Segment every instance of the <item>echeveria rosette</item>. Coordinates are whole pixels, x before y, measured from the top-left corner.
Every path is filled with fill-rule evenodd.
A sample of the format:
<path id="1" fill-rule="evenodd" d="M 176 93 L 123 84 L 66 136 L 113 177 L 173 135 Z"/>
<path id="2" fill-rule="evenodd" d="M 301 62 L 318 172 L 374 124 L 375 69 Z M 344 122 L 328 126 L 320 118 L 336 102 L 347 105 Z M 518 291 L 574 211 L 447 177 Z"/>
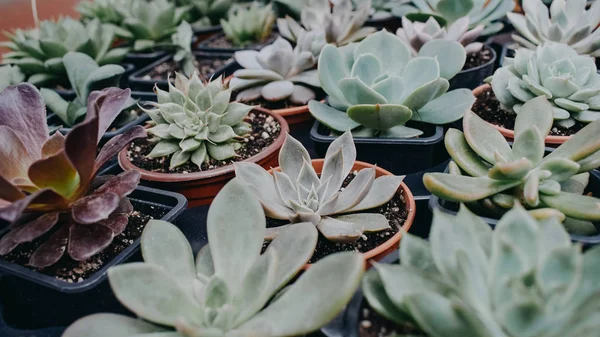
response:
<path id="1" fill-rule="evenodd" d="M 445 145 L 453 161 L 450 166 L 450 173 L 429 173 L 424 176 L 423 180 L 428 190 L 442 199 L 466 203 L 485 212 L 498 215 L 513 207 L 516 202 L 520 202 L 537 217 L 558 216 L 565 220 L 565 226 L 574 233 L 586 235 L 597 231 L 591 222 L 600 220 L 600 199 L 583 194 L 589 179 L 589 172 L 600 165 L 600 141 L 597 136 L 600 131 L 600 120 L 590 123 L 551 153 L 545 156 L 544 140 L 552 127 L 552 106 L 543 95 L 527 102 L 516 116 L 514 143 L 510 146 L 501 133 L 474 113 L 468 111 L 463 120 L 464 133 L 455 129 L 450 129 L 445 136 Z"/>
<path id="2" fill-rule="evenodd" d="M 236 100 L 243 102 L 255 100 L 261 97 L 269 101 L 281 101 L 287 99 L 296 104 L 304 105 L 316 96 L 315 91 L 309 87 L 320 87 L 317 70 L 312 68 L 317 63 L 312 51 L 303 49 L 309 45 L 302 43 L 293 48 L 289 42 L 282 38 L 279 38 L 271 44 L 258 51 L 248 50 L 235 52 L 235 60 L 244 68 L 233 73 L 234 77 L 230 80 L 229 87 L 238 92 Z"/>
<path id="3" fill-rule="evenodd" d="M 523 103 L 543 94 L 552 104 L 554 118 L 558 124 L 566 128 L 572 127 L 576 121 L 583 123 L 589 123 L 600 118 L 600 78 L 593 58 L 586 55 L 578 55 L 576 51 L 567 45 L 549 42 L 532 51 L 522 48 L 517 50 L 514 59 L 505 58 L 504 66 L 498 69 L 494 74 L 491 81 L 492 88 L 496 97 L 503 107 L 508 110 L 518 112 Z"/>
<path id="4" fill-rule="evenodd" d="M 91 92 L 88 101 L 88 113 L 86 119 L 71 130 L 66 137 L 58 132 L 50 137 L 46 123 L 45 107 L 40 93 L 30 83 L 7 87 L 0 95 L 0 160 L 4 163 L 0 168 L 0 219 L 11 222 L 11 229 L 0 240 L 0 254 L 7 254 L 21 244 L 35 240 L 52 230 L 51 235 L 32 254 L 29 263 L 33 267 L 44 268 L 57 262 L 67 252 L 73 260 L 83 261 L 99 252 L 110 244 L 115 236 L 123 231 L 128 222 L 126 215 L 133 210 L 126 196 L 136 188 L 141 174 L 136 171 L 127 171 L 115 177 L 96 177 L 99 169 L 133 139 L 144 137 L 146 133 L 141 126 L 137 126 L 107 142 L 96 156 L 97 144 L 108 127 L 119 113 L 130 97 L 130 91 L 113 88 Z"/>
<path id="5" fill-rule="evenodd" d="M 524 14 L 514 13 L 508 13 L 507 17 L 520 35 L 512 34 L 513 39 L 525 48 L 535 50 L 538 45 L 542 45 L 546 42 L 554 42 L 568 44 L 580 55 L 600 56 L 600 32 L 597 28 L 600 23 L 600 3 L 594 0 L 587 10 L 587 0 L 560 0 L 552 1 L 550 9 L 540 0 L 523 0 L 523 6 Z"/>
<path id="6" fill-rule="evenodd" d="M 227 39 L 236 47 L 243 47 L 251 43 L 263 43 L 268 39 L 271 34 L 275 20 L 275 14 L 272 9 L 272 5 L 263 5 L 257 2 L 253 2 L 247 5 L 239 5 L 230 11 L 226 19 L 221 19 L 220 23 Z"/>
<path id="7" fill-rule="evenodd" d="M 349 184 L 343 188 L 343 183 L 353 168 L 356 157 L 356 151 L 351 133 L 347 131 L 330 145 L 325 156 L 322 173 L 318 175 L 312 165 L 308 152 L 299 141 L 288 135 L 279 154 L 280 171 L 274 170 L 272 175 L 262 167 L 253 163 L 239 162 L 234 164 L 236 175 L 250 187 L 262 204 L 267 216 L 275 219 L 291 221 L 291 224 L 267 229 L 266 238 L 274 238 L 284 229 L 306 222 L 312 223 L 327 239 L 336 242 L 355 242 L 366 232 L 375 232 L 390 228 L 388 220 L 382 214 L 360 212 L 378 207 L 388 202 L 396 193 L 405 176 L 383 176 L 376 178 L 376 168 L 367 168 L 360 170 Z"/>
<path id="8" fill-rule="evenodd" d="M 407 121 L 412 120 L 441 125 L 460 119 L 466 111 L 470 109 L 475 100 L 471 91 L 467 89 L 459 89 L 448 92 L 450 79 L 462 69 L 466 59 L 465 49 L 457 41 L 436 40 L 430 41 L 421 48 L 417 57 L 412 57 L 411 48 L 397 36 L 386 31 L 379 31 L 359 43 L 340 47 L 329 45 L 324 48 L 319 58 L 318 73 L 322 88 L 329 95 L 327 104 L 311 100 L 309 107 L 311 114 L 319 121 L 334 131 L 341 132 L 352 130 L 359 136 L 373 136 L 403 138 L 421 136 L 422 131 L 404 126 Z"/>
<path id="9" fill-rule="evenodd" d="M 246 185 L 237 179 L 233 179 L 219 193 L 212 203 L 206 220 L 208 244 L 202 248 L 194 259 L 192 248 L 183 234 L 176 226 L 160 221 L 150 221 L 142 233 L 141 246 L 144 262 L 130 263 L 111 268 L 108 273 L 109 282 L 116 298 L 139 318 L 105 313 L 84 317 L 67 328 L 62 337 L 150 336 L 189 337 L 205 336 L 218 337 L 249 336 L 273 337 L 306 335 L 316 330 L 334 318 L 350 300 L 358 287 L 364 271 L 364 261 L 362 255 L 352 252 L 343 252 L 326 257 L 313 265 L 291 284 L 291 282 L 309 260 L 317 243 L 318 233 L 312 224 L 304 223 L 284 230 L 261 255 L 266 225 L 265 215 L 258 201 Z M 323 301 L 323 294 L 327 294 L 327 301 Z"/>
<path id="10" fill-rule="evenodd" d="M 598 336 L 598 299 L 600 295 L 600 278 L 597 271 L 600 260 L 600 247 L 596 246 L 583 252 L 581 245 L 572 243 L 567 233 L 555 217 L 538 222 L 518 204 L 501 219 L 493 231 L 483 220 L 472 213 L 463 204 L 456 217 L 435 211 L 428 241 L 407 233 L 403 237 L 399 252 L 400 264 L 377 264 L 363 277 L 362 290 L 371 307 L 382 316 L 400 325 L 414 325 L 429 337 L 514 337 L 518 336 L 563 337 Z"/>

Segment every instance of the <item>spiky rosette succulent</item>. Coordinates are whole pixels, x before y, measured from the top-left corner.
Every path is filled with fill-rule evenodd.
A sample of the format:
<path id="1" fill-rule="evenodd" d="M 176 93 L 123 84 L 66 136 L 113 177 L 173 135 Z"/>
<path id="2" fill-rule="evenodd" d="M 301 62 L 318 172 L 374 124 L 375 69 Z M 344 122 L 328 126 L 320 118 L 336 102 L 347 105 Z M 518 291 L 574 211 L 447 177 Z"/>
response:
<path id="1" fill-rule="evenodd" d="M 181 231 L 173 225 L 160 221 L 150 221 L 142 233 L 141 246 L 144 262 L 130 263 L 111 268 L 108 272 L 109 283 L 117 299 L 139 318 L 113 314 L 96 314 L 82 318 L 66 329 L 62 337 L 115 337 L 119 336 L 210 337 L 258 336 L 263 337 L 302 336 L 312 332 L 333 319 L 352 297 L 364 272 L 364 260 L 360 253 L 347 252 L 331 255 L 314 264 L 295 281 L 291 282 L 310 258 L 317 243 L 318 233 L 311 224 L 303 223 L 283 231 L 262 254 L 263 234 L 266 227 L 265 216 L 258 201 L 241 181 L 233 179 L 219 193 L 211 204 L 206 222 L 209 243 L 201 249 L 194 260 L 192 248 Z M 323 294 L 327 295 L 327 301 L 323 301 Z"/>
<path id="2" fill-rule="evenodd" d="M 67 252 L 72 259 L 80 261 L 85 260 L 101 251 L 111 243 L 114 237 L 122 232 L 128 223 L 127 214 L 133 210 L 126 196 L 136 188 L 140 177 L 139 171 L 127 171 L 115 177 L 96 177 L 99 169 L 133 139 L 146 136 L 144 129 L 138 126 L 108 141 L 96 156 L 98 141 L 129 99 L 130 91 L 113 88 L 92 92 L 88 100 L 88 113 L 85 121 L 75 126 L 66 137 L 57 132 L 50 138 L 46 120 L 44 102 L 36 88 L 29 84 L 7 87 L 0 95 L 0 160 L 3 164 L 0 168 L 0 219 L 11 222 L 10 229 L 0 240 L 0 254 L 7 254 L 21 244 L 35 240 L 47 234 L 48 238 L 34 251 L 29 260 L 30 265 L 37 268 L 43 268 L 54 264 Z"/>
<path id="3" fill-rule="evenodd" d="M 143 109 L 151 118 L 154 126 L 148 129 L 148 133 L 155 137 L 153 141 L 157 142 L 153 149 L 147 156 L 154 158 L 170 156 L 170 168 L 173 169 L 190 161 L 200 167 L 212 158 L 216 160 L 223 160 L 236 156 L 236 152 L 241 146 L 239 139 L 251 131 L 250 126 L 243 120 L 253 107 L 236 102 L 230 103 L 231 89 L 225 88 L 221 77 L 205 84 L 200 79 L 196 72 L 190 79 L 178 73 L 174 85 L 170 83 L 168 92 L 155 88 L 158 98 L 158 103 L 148 102 L 155 109 Z"/>
<path id="4" fill-rule="evenodd" d="M 593 1 L 588 11 L 586 8 L 587 4 L 586 0 L 553 0 L 549 10 L 541 0 L 524 0 L 523 5 L 524 15 L 516 13 L 507 13 L 508 18 L 520 35 L 513 34 L 513 39 L 523 47 L 534 50 L 538 45 L 542 45 L 548 41 L 568 44 L 580 55 L 584 54 L 596 57 L 600 56 L 600 30 L 596 33 L 600 20 L 600 2 Z"/>
<path id="5" fill-rule="evenodd" d="M 360 212 L 378 207 L 388 202 L 396 193 L 405 176 L 383 176 L 376 178 L 375 168 L 366 168 L 359 171 L 351 182 L 343 189 L 343 184 L 353 168 L 356 157 L 356 151 L 351 133 L 346 132 L 331 143 L 325 156 L 323 170 L 319 176 L 312 165 L 308 152 L 299 141 L 288 135 L 278 157 L 281 171 L 274 170 L 273 175 L 260 166 L 253 163 L 239 162 L 234 164 L 236 175 L 252 188 L 256 196 L 261 202 L 267 216 L 276 219 L 291 221 L 291 224 L 267 229 L 266 238 L 276 237 L 280 231 L 304 222 L 310 222 L 329 240 L 337 242 L 353 242 L 359 239 L 364 232 L 374 232 L 390 228 L 389 221 L 381 214 Z"/>
<path id="6" fill-rule="evenodd" d="M 516 51 L 515 59 L 505 58 L 504 65 L 495 72 L 491 81 L 492 88 L 496 97 L 506 110 L 518 112 L 522 104 L 540 95 L 546 96 L 553 106 L 553 116 L 557 123 L 566 128 L 572 127 L 576 121 L 587 123 L 600 118 L 600 78 L 593 58 L 586 55 L 578 55 L 576 51 L 567 45 L 549 42 L 532 51 L 522 48 Z"/>
<path id="7" fill-rule="evenodd" d="M 469 203 L 485 212 L 497 215 L 512 207 L 516 202 L 520 202 L 537 216 L 554 215 L 559 214 L 562 219 L 566 217 L 565 225 L 570 226 L 576 223 L 582 230 L 586 228 L 596 231 L 590 222 L 600 220 L 600 199 L 586 195 L 582 195 L 589 179 L 589 171 L 600 166 L 600 141 L 597 136 L 600 131 L 600 121 L 590 123 L 551 153 L 545 156 L 544 140 L 552 127 L 552 106 L 543 95 L 527 102 L 516 116 L 514 141 L 512 148 L 499 131 L 472 112 L 468 112 L 463 119 L 463 132 L 450 128 L 445 137 L 446 148 L 454 161 L 450 166 L 450 173 L 429 173 L 424 176 L 423 180 L 427 189 L 437 196 L 446 200 Z"/>
<path id="8" fill-rule="evenodd" d="M 0 92 L 10 85 L 16 85 L 23 82 L 25 80 L 25 76 L 18 67 L 9 65 L 0 66 Z"/>
<path id="9" fill-rule="evenodd" d="M 317 70 L 313 68 L 316 63 L 312 50 L 306 50 L 302 48 L 309 48 L 311 44 L 303 43 L 310 41 L 310 37 L 303 37 L 302 43 L 293 48 L 289 42 L 282 38 L 278 38 L 275 42 L 259 51 L 247 50 L 235 52 L 235 59 L 244 69 L 238 70 L 234 73 L 229 85 L 230 88 L 238 92 L 236 99 L 242 102 L 251 101 L 262 97 L 269 101 L 279 101 L 287 99 L 296 104 L 303 105 L 316 97 L 315 91 L 309 87 L 320 87 L 317 74 Z"/>
<path id="10" fill-rule="evenodd" d="M 469 17 L 466 16 L 455 21 L 446 28 L 441 26 L 432 16 L 425 23 L 419 22 L 412 22 L 405 17 L 402 17 L 402 28 L 399 28 L 396 33 L 400 38 L 412 47 L 413 54 L 417 55 L 420 49 L 429 41 L 438 39 L 445 40 L 451 40 L 456 41 L 463 45 L 467 54 L 478 52 L 483 48 L 483 43 L 474 41 L 480 36 L 484 29 L 484 25 L 479 25 L 469 30 Z"/>
<path id="11" fill-rule="evenodd" d="M 362 289 L 371 307 L 381 315 L 401 325 L 415 325 L 429 337 L 515 337 L 519 336 L 564 337 L 598 336 L 598 299 L 600 295 L 600 277 L 597 272 L 600 261 L 600 247 L 596 246 L 582 253 L 581 244 L 574 244 L 555 217 L 539 223 L 517 203 L 514 208 L 500 220 L 494 231 L 483 221 L 463 206 L 456 217 L 435 211 L 428 241 L 409 234 L 403 237 L 400 247 L 400 264 L 377 264 L 364 276 Z"/>
<path id="12" fill-rule="evenodd" d="M 271 4 L 267 5 L 263 5 L 257 2 L 253 2 L 248 5 L 240 5 L 230 11 L 226 19 L 221 19 L 220 23 L 227 38 L 232 42 L 234 46 L 238 46 L 242 47 L 251 43 L 260 43 L 265 42 L 270 35 L 275 21 L 275 13 L 273 12 Z"/>
<path id="13" fill-rule="evenodd" d="M 421 48 L 417 57 L 412 57 L 410 47 L 397 36 L 386 31 L 379 31 L 359 43 L 340 47 L 328 45 L 322 50 L 318 65 L 318 74 L 323 90 L 329 95 L 327 105 L 317 101 L 309 101 L 310 112 L 316 119 L 334 131 L 341 132 L 352 130 L 361 136 L 375 136 L 401 138 L 415 137 L 421 135 L 422 131 L 403 125 L 410 120 L 436 124 L 446 124 L 460 119 L 476 100 L 469 89 L 459 89 L 448 92 L 450 79 L 462 69 L 466 59 L 465 49 L 457 41 L 436 40 L 430 41 Z"/>

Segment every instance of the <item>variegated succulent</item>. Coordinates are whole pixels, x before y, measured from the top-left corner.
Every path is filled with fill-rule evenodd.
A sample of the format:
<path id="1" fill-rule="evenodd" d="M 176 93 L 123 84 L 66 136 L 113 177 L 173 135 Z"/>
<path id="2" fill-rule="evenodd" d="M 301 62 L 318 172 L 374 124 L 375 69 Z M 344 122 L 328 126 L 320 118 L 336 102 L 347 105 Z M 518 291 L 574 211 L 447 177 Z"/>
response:
<path id="1" fill-rule="evenodd" d="M 222 76 L 206 84 L 201 81 L 197 73 L 194 73 L 190 79 L 178 73 L 174 85 L 170 82 L 168 92 L 155 88 L 159 103 L 148 102 L 154 109 L 143 109 L 151 118 L 154 126 L 148 129 L 148 133 L 153 136 L 156 143 L 152 151 L 147 156 L 151 158 L 166 157 L 170 156 L 170 170 L 190 161 L 200 167 L 212 158 L 216 160 L 223 160 L 236 156 L 236 152 L 241 146 L 239 139 L 251 131 L 250 127 L 244 120 L 246 116 L 253 107 L 236 102 L 230 103 L 231 90 L 223 87 Z"/>
<path id="2" fill-rule="evenodd" d="M 269 337 L 301 336 L 316 330 L 333 318 L 351 298 L 364 272 L 363 256 L 353 252 L 338 253 L 323 259 L 306 271 L 292 284 L 288 285 L 310 258 L 317 243 L 318 233 L 310 223 L 303 223 L 283 231 L 261 255 L 263 236 L 266 225 L 265 216 L 259 203 L 244 183 L 235 178 L 223 188 L 212 203 L 207 218 L 208 244 L 200 250 L 194 262 L 191 246 L 178 228 L 166 222 L 150 221 L 142 233 L 141 246 L 144 262 L 130 263 L 111 268 L 108 273 L 109 283 L 117 299 L 139 318 L 105 313 L 84 317 L 67 328 L 62 337 L 154 336 L 183 337 L 211 336 L 216 337 L 251 336 Z M 327 294 L 327 301 L 323 301 L 323 294 Z"/>
<path id="3" fill-rule="evenodd" d="M 254 1 L 248 5 L 239 5 L 230 11 L 226 19 L 221 19 L 220 23 L 227 38 L 235 47 L 242 47 L 251 43 L 263 43 L 270 37 L 275 21 L 275 13 L 273 12 L 271 4 L 263 5 L 258 2 Z"/>
<path id="4" fill-rule="evenodd" d="M 234 74 L 229 84 L 230 88 L 238 92 L 236 99 L 242 102 L 252 101 L 261 97 L 269 101 L 279 101 L 287 99 L 296 104 L 303 105 L 317 96 L 312 87 L 320 87 L 316 69 L 313 69 L 316 61 L 312 51 L 302 49 L 311 46 L 305 43 L 300 43 L 294 49 L 289 42 L 282 38 L 278 38 L 274 43 L 265 47 L 260 51 L 247 50 L 235 52 L 235 59 L 245 69 L 237 70 Z M 302 41 L 310 41 L 310 36 L 302 37 Z"/>
<path id="5" fill-rule="evenodd" d="M 600 277 L 597 272 L 600 261 L 600 247 L 595 247 L 583 252 L 580 244 L 573 244 L 556 217 L 539 222 L 517 205 L 499 221 L 494 232 L 486 223 L 462 206 L 456 217 L 435 211 L 428 241 L 409 234 L 403 237 L 399 252 L 400 264 L 377 264 L 363 278 L 362 289 L 371 307 L 381 315 L 400 325 L 415 325 L 429 337 L 514 337 L 518 336 L 561 337 L 599 336 L 597 316 L 600 312 L 598 305 L 600 294 Z"/>
<path id="6" fill-rule="evenodd" d="M 0 92 L 4 90 L 7 87 L 11 85 L 16 85 L 23 82 L 25 80 L 25 76 L 18 67 L 9 65 L 0 66 Z"/>
<path id="7" fill-rule="evenodd" d="M 318 65 L 318 73 L 322 88 L 329 95 L 327 105 L 317 101 L 309 101 L 310 112 L 316 119 L 334 131 L 341 132 L 351 130 L 360 136 L 375 136 L 401 138 L 415 137 L 421 135 L 422 131 L 403 125 L 410 120 L 436 124 L 446 124 L 460 119 L 476 100 L 469 89 L 459 89 L 448 92 L 450 79 L 462 69 L 466 59 L 465 49 L 457 41 L 437 40 L 430 41 L 421 48 L 417 57 L 412 58 L 411 48 L 397 36 L 386 31 L 379 31 L 359 43 L 340 47 L 327 45 L 321 53 Z"/>
<path id="8" fill-rule="evenodd" d="M 578 55 L 574 49 L 564 44 L 549 42 L 532 51 L 522 48 L 516 51 L 515 59 L 505 58 L 504 66 L 496 71 L 491 80 L 492 88 L 497 99 L 506 110 L 518 112 L 522 104 L 540 95 L 546 96 L 553 106 L 553 116 L 557 123 L 566 128 L 572 127 L 576 121 L 587 123 L 600 118 L 600 78 L 593 58 L 586 55 Z"/>
<path id="9" fill-rule="evenodd" d="M 583 194 L 588 182 L 590 170 L 600 166 L 600 141 L 597 136 L 600 131 L 600 121 L 596 121 L 586 126 L 550 154 L 545 155 L 544 140 L 552 127 L 552 106 L 543 95 L 525 103 L 516 117 L 514 143 L 510 146 L 501 133 L 474 113 L 469 111 L 464 117 L 463 124 L 464 133 L 455 129 L 450 129 L 445 136 L 445 145 L 453 161 L 450 167 L 450 173 L 429 173 L 424 176 L 423 180 L 428 190 L 443 199 L 453 201 L 470 203 L 469 205 L 493 215 L 497 215 L 512 207 L 517 202 L 521 202 L 539 218 L 558 214 L 565 222 L 566 226 L 576 226 L 582 231 L 597 232 L 591 222 L 600 220 L 600 199 Z"/>
<path id="10" fill-rule="evenodd" d="M 446 28 L 441 26 L 434 17 L 430 17 L 425 23 L 419 22 L 411 22 L 407 17 L 402 17 L 402 28 L 399 28 L 396 33 L 400 38 L 412 47 L 413 54 L 417 55 L 420 49 L 429 41 L 438 39 L 445 40 L 451 40 L 456 41 L 463 45 L 467 54 L 478 52 L 483 48 L 483 43 L 479 42 L 475 42 L 484 30 L 484 25 L 479 25 L 469 30 L 469 17 L 466 16 L 455 21 Z"/>
<path id="11" fill-rule="evenodd" d="M 288 135 L 278 157 L 281 170 L 274 170 L 272 175 L 262 167 L 254 163 L 240 162 L 234 164 L 236 176 L 249 185 L 262 204 L 267 216 L 276 219 L 290 221 L 289 225 L 280 226 L 267 229 L 266 238 L 272 238 L 279 235 L 281 231 L 305 222 L 312 223 L 327 240 L 338 242 L 353 242 L 359 239 L 364 232 L 375 232 L 390 228 L 389 222 L 383 214 L 362 212 L 385 204 L 396 194 L 404 176 L 383 176 L 376 178 L 376 168 L 366 168 L 359 171 L 348 185 L 343 187 L 344 182 L 353 169 L 356 156 L 356 151 L 351 133 L 346 132 L 331 143 L 325 156 L 322 173 L 318 175 L 313 166 L 308 152 L 300 142 Z"/>
<path id="12" fill-rule="evenodd" d="M 291 41 L 295 42 L 298 38 L 302 31 L 315 31 L 324 32 L 327 43 L 331 43 L 340 46 L 353 42 L 360 41 L 377 30 L 372 27 L 362 27 L 368 18 L 371 6 L 371 0 L 366 0 L 360 3 L 355 11 L 351 0 L 341 0 L 330 6 L 329 0 L 309 0 L 307 5 L 302 9 L 301 18 L 301 23 L 296 22 L 294 19 L 288 16 L 286 18 L 277 20 L 277 24 L 279 32 L 282 36 Z"/>
<path id="13" fill-rule="evenodd" d="M 115 177 L 96 177 L 98 170 L 132 140 L 146 135 L 142 126 L 137 126 L 107 142 L 96 156 L 97 144 L 106 129 L 123 108 L 130 96 L 130 91 L 113 88 L 91 92 L 88 101 L 88 113 L 85 121 L 74 127 L 66 137 L 57 131 L 50 138 L 46 120 L 44 101 L 36 88 L 29 84 L 7 87 L 0 95 L 0 161 L 4 163 L 0 167 L 0 219 L 10 222 L 10 229 L 0 240 L 0 255 L 8 254 L 20 245 L 49 235 L 30 256 L 29 265 L 39 269 L 55 264 L 66 252 L 73 260 L 82 261 L 88 259 L 110 245 L 114 237 L 122 232 L 128 224 L 127 214 L 133 211 L 132 206 L 126 196 L 136 188 L 140 178 L 139 171 L 127 171 Z"/>
<path id="14" fill-rule="evenodd" d="M 523 9 L 525 14 L 507 13 L 508 18 L 519 34 L 513 34 L 513 39 L 525 48 L 535 50 L 538 45 L 542 45 L 548 41 L 568 44 L 580 55 L 584 54 L 596 57 L 600 57 L 600 30 L 596 30 L 600 22 L 600 2 L 593 1 L 588 11 L 586 8 L 587 4 L 586 0 L 553 0 L 549 10 L 541 0 L 523 0 Z"/>

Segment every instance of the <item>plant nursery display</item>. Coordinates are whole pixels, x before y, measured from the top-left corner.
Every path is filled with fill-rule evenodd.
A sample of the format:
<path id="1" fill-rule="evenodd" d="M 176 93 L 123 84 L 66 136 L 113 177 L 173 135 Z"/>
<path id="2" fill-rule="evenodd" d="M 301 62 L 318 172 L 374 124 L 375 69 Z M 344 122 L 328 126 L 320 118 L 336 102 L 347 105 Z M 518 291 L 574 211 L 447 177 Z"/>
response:
<path id="1" fill-rule="evenodd" d="M 190 245 L 178 229 L 167 222 L 151 221 L 143 232 L 141 245 L 144 262 L 131 263 L 113 267 L 109 272 L 110 285 L 116 297 L 141 320 L 126 316 L 104 313 L 85 317 L 71 325 L 62 337 L 90 337 L 146 335 L 179 336 L 296 336 L 312 332 L 331 320 L 351 298 L 364 272 L 364 263 L 361 255 L 353 252 L 338 253 L 324 259 L 305 272 L 292 284 L 287 285 L 299 272 L 311 255 L 317 240 L 317 232 L 311 223 L 302 223 L 282 231 L 262 254 L 263 234 L 267 224 L 261 206 L 247 186 L 235 178 L 226 185 L 210 207 L 207 218 L 208 243 L 194 259 Z M 323 302 L 323 294 L 327 294 L 328 302 Z"/>

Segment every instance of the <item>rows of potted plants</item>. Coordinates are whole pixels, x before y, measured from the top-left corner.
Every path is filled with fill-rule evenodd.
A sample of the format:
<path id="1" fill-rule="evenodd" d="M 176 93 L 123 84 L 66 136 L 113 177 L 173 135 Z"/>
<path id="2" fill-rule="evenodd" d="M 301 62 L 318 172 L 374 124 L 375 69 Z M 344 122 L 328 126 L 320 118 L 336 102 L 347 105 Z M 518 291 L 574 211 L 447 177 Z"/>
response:
<path id="1" fill-rule="evenodd" d="M 0 71 L 0 258 L 0 335 L 49 337 L 152 336 L 432 336 L 597 336 L 599 278 L 596 272 L 600 214 L 600 139 L 600 76 L 595 62 L 600 4 L 583 0 L 523 0 L 520 15 L 513 0 L 367 0 L 243 1 L 224 0 L 92 0 L 77 6 L 82 18 L 45 21 L 32 30 L 10 32 Z M 512 42 L 500 47 L 490 42 L 512 37 Z"/>

